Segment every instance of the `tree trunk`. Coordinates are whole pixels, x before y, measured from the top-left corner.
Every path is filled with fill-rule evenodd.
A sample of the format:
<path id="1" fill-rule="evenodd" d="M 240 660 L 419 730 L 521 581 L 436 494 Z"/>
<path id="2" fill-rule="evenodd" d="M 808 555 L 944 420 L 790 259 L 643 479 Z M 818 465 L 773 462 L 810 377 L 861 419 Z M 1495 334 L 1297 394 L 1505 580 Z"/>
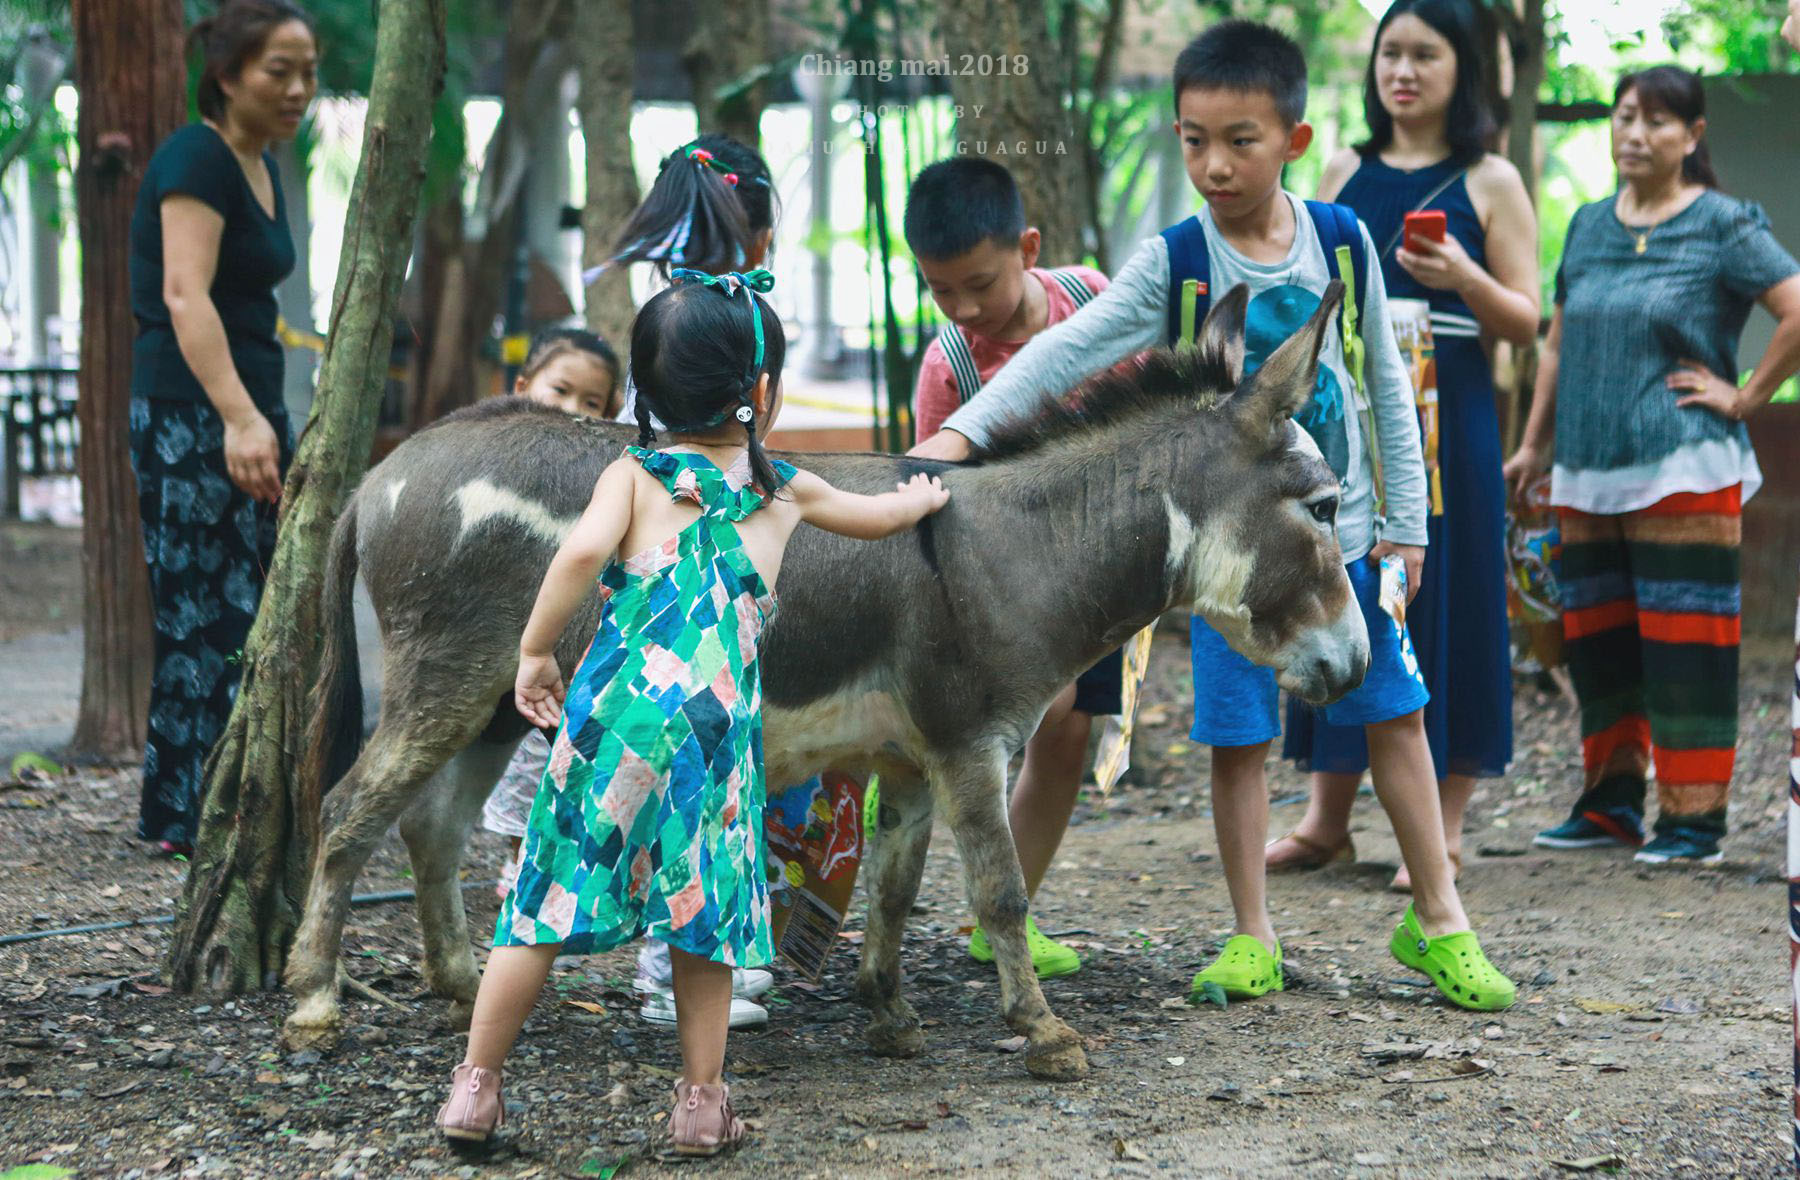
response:
<path id="1" fill-rule="evenodd" d="M 297 919 L 317 837 L 296 804 L 305 790 L 296 763 L 309 717 L 308 698 L 317 670 L 320 600 L 328 539 L 344 499 L 364 471 L 389 365 L 394 309 L 406 267 L 430 135 L 430 108 L 445 71 L 445 0 L 380 0 L 374 72 L 359 167 L 353 189 L 317 396 L 282 495 L 277 545 L 255 625 L 245 645 L 243 681 L 231 717 L 207 765 L 206 795 L 194 859 L 180 905 L 165 975 L 176 988 L 235 992 L 276 986 Z"/>
<path id="2" fill-rule="evenodd" d="M 951 91 L 957 109 L 954 152 L 993 159 L 1009 168 L 1022 195 L 1028 223 L 1040 229 L 1043 240 L 1041 266 L 1077 263 L 1085 254 L 1081 231 L 1081 193 L 1084 145 L 1077 142 L 1060 86 L 1063 72 L 1050 37 L 1043 0 L 995 6 L 978 0 L 939 0 L 939 32 L 952 66 Z"/>
<path id="3" fill-rule="evenodd" d="M 475 209 L 481 235 L 464 250 L 458 296 L 447 287 L 443 306 L 461 312 L 452 324 L 439 312 L 440 332 L 434 340 L 433 355 L 416 428 L 480 399 L 492 374 L 491 364 L 482 358 L 482 346 L 491 338 L 495 317 L 501 312 L 518 236 L 518 194 L 527 163 L 526 133 L 520 124 L 530 88 L 542 67 L 553 31 L 565 14 L 566 0 L 513 0 L 509 12 L 500 115 L 487 153 Z"/>
<path id="4" fill-rule="evenodd" d="M 159 143 L 183 123 L 186 112 L 182 0 L 75 0 L 71 10 L 81 91 L 76 189 L 81 251 L 82 312 L 78 420 L 81 441 L 78 458 L 84 525 L 83 681 L 78 717 L 69 753 L 71 759 L 128 762 L 143 756 L 152 657 L 150 604 L 135 483 L 129 460 L 129 388 L 135 327 L 129 302 L 129 226 L 143 169 Z"/>
<path id="5" fill-rule="evenodd" d="M 1520 173 L 1529 195 L 1535 200 L 1538 180 L 1536 144 L 1538 93 L 1546 74 L 1546 41 L 1544 0 L 1522 0 L 1520 19 L 1520 36 L 1513 39 L 1513 85 L 1510 101 L 1508 156 Z"/>
<path id="6" fill-rule="evenodd" d="M 769 1 L 763 0 L 698 0 L 693 9 L 697 24 L 682 52 L 682 63 L 690 78 L 699 131 L 723 133 L 752 148 L 760 150 L 760 121 L 767 102 L 767 82 L 762 77 L 732 96 L 721 100 L 716 92 L 739 81 L 768 62 Z"/>
<path id="7" fill-rule="evenodd" d="M 585 149 L 586 200 L 581 217 L 583 235 L 582 264 L 585 271 L 606 262 L 617 233 L 640 201 L 640 192 L 632 162 L 630 131 L 634 85 L 634 36 L 630 0 L 574 0 L 572 42 L 580 79 L 578 107 Z M 586 288 L 585 316 L 588 326 L 614 347 L 624 361 L 629 348 L 629 329 L 635 312 L 624 268 L 610 268 Z"/>

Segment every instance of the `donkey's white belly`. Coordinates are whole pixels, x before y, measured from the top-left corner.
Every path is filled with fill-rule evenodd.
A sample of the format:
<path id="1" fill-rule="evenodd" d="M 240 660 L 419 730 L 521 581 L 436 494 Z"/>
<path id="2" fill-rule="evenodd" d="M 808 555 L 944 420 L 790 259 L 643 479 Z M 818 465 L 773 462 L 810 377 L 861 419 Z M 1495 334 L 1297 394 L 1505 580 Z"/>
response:
<path id="1" fill-rule="evenodd" d="M 896 759 L 916 764 L 924 748 L 924 739 L 901 704 L 892 694 L 854 686 L 794 709 L 764 706 L 766 780 L 772 786 L 800 781 L 824 769 L 860 770 L 875 762 Z"/>

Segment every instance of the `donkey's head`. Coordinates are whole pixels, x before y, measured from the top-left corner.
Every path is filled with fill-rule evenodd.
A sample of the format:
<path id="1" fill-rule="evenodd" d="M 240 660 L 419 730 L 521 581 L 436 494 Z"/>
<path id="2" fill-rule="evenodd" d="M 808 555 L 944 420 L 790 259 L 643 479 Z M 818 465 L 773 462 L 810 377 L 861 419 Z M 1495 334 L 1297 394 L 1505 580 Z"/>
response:
<path id="1" fill-rule="evenodd" d="M 1242 655 L 1276 670 L 1281 687 L 1315 704 L 1335 700 L 1360 684 L 1370 659 L 1367 630 L 1342 565 L 1335 521 L 1341 487 L 1312 440 L 1291 418 L 1312 396 L 1321 346 L 1343 296 L 1342 283 L 1331 283 L 1314 314 L 1247 377 L 1244 372 L 1247 290 L 1242 284 L 1214 304 L 1202 328 L 1196 353 L 1173 362 L 1185 367 L 1209 408 L 1195 421 L 1181 471 L 1164 492 L 1170 527 L 1169 567 L 1177 601 L 1188 602 Z"/>

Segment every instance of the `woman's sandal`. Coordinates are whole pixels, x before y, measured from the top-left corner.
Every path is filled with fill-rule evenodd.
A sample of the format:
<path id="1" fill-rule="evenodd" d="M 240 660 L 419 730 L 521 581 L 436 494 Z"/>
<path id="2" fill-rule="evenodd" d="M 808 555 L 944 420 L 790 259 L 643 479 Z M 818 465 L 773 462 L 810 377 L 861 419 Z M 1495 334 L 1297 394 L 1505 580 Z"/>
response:
<path id="1" fill-rule="evenodd" d="M 1216 983 L 1232 999 L 1256 998 L 1270 991 L 1283 991 L 1282 953 L 1278 942 L 1273 953 L 1255 936 L 1240 934 L 1228 939 L 1217 958 L 1194 976 L 1191 986 L 1192 993 L 1202 993 L 1206 983 Z"/>
<path id="2" fill-rule="evenodd" d="M 1442 993 L 1458 1006 L 1475 1011 L 1499 1011 L 1512 1006 L 1516 995 L 1515 984 L 1487 960 L 1474 931 L 1465 931 L 1427 938 L 1420 927 L 1413 906 L 1409 905 L 1390 942 L 1390 950 L 1397 961 L 1432 978 Z"/>
<path id="3" fill-rule="evenodd" d="M 1347 832 L 1342 842 L 1335 846 L 1329 846 L 1293 831 L 1265 844 L 1265 872 L 1276 873 L 1318 869 L 1339 860 L 1355 861 L 1355 852 L 1352 839 Z M 1291 844 L 1295 848 L 1278 850 L 1278 845 Z"/>
<path id="4" fill-rule="evenodd" d="M 453 1069 L 451 1094 L 438 1113 L 437 1124 L 444 1135 L 450 1139 L 483 1143 L 504 1120 L 504 1105 L 501 1092 L 501 1078 L 499 1073 L 464 1062 Z"/>
<path id="5" fill-rule="evenodd" d="M 1410 895 L 1413 891 L 1410 875 L 1403 862 L 1387 887 L 1390 892 Z M 1462 867 L 1462 858 L 1460 852 L 1447 852 L 1452 868 L 1452 881 L 1459 880 Z"/>
<path id="6" fill-rule="evenodd" d="M 747 1129 L 731 1108 L 728 1086 L 722 1083 L 696 1085 L 680 1079 L 675 1086 L 676 1104 L 670 1120 L 674 1151 L 683 1156 L 713 1156 L 726 1149 L 738 1146 L 746 1137 Z"/>

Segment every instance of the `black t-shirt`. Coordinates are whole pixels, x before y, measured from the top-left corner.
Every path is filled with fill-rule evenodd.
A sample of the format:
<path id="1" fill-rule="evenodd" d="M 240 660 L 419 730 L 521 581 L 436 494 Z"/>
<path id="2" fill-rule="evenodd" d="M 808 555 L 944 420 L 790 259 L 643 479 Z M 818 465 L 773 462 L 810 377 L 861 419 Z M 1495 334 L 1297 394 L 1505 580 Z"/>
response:
<path id="1" fill-rule="evenodd" d="M 172 134 L 153 154 L 140 187 L 130 229 L 130 271 L 132 308 L 139 330 L 133 349 L 132 397 L 207 403 L 206 394 L 181 354 L 163 297 L 164 274 L 161 205 L 164 198 L 176 193 L 197 198 L 224 217 L 218 261 L 210 294 L 224 327 L 232 360 L 255 405 L 266 412 L 281 408 L 284 358 L 276 333 L 277 309 L 274 287 L 293 270 L 295 258 L 277 166 L 269 152 L 263 156 L 274 184 L 275 214 L 271 219 L 255 196 L 239 162 L 220 134 L 205 124 L 192 124 Z"/>

